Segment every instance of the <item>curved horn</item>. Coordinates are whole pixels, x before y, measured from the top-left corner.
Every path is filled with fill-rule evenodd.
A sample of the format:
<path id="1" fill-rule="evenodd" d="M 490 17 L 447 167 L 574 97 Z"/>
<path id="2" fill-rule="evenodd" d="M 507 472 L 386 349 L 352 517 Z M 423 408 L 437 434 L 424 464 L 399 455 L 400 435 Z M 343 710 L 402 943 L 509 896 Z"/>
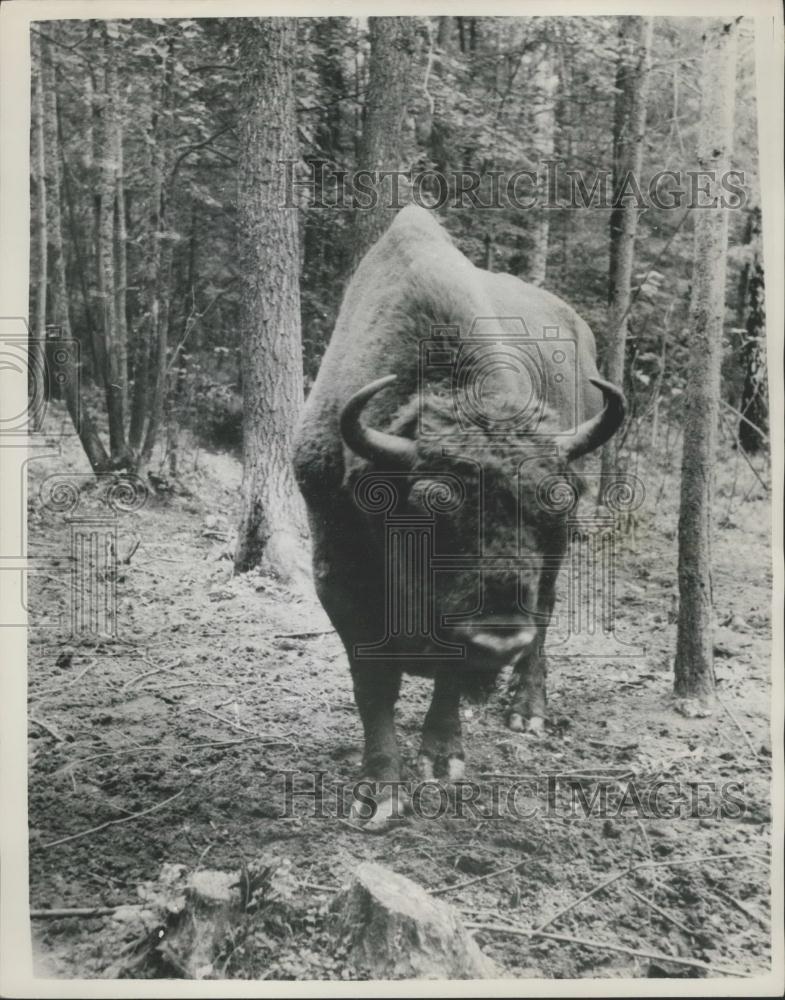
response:
<path id="1" fill-rule="evenodd" d="M 560 450 L 565 461 L 572 461 L 602 446 L 618 430 L 624 419 L 626 411 L 626 402 L 622 390 L 613 384 L 599 378 L 589 378 L 590 382 L 602 391 L 604 398 L 604 408 L 600 413 L 579 425 L 568 433 L 574 436 L 567 442 L 565 441 Z"/>
<path id="2" fill-rule="evenodd" d="M 380 464 L 402 469 L 410 469 L 414 464 L 416 453 L 414 442 L 405 438 L 363 426 L 360 420 L 360 415 L 366 404 L 374 395 L 394 382 L 398 376 L 389 375 L 372 382 L 354 394 L 343 408 L 340 419 L 340 430 L 344 442 L 352 451 L 361 457 Z"/>

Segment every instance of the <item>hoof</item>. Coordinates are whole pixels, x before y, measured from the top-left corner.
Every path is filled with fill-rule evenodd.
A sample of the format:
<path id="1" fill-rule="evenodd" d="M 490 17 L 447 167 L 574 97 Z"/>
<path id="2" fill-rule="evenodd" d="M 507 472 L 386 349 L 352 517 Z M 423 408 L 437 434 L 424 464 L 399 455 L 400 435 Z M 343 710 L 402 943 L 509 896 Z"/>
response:
<path id="1" fill-rule="evenodd" d="M 420 779 L 424 782 L 431 782 L 435 780 L 434 761 L 432 757 L 425 753 L 421 752 L 418 756 L 417 763 L 417 769 Z"/>
<path id="2" fill-rule="evenodd" d="M 380 790 L 379 794 L 372 797 L 366 794 L 361 798 L 354 798 L 350 813 L 350 820 L 365 832 L 374 833 L 383 832 L 393 823 L 401 819 L 411 809 L 411 804 L 408 794 L 401 788 L 391 788 L 387 787 Z"/>
<path id="3" fill-rule="evenodd" d="M 515 732 L 522 732 L 524 729 L 524 721 L 520 713 L 513 712 L 509 715 L 507 724 L 509 729 Z"/>
<path id="4" fill-rule="evenodd" d="M 513 711 L 509 714 L 507 724 L 509 729 L 515 732 L 522 732 L 527 735 L 538 737 L 544 735 L 545 722 L 544 718 L 540 716 L 535 716 L 525 719 L 521 713 Z"/>
<path id="5" fill-rule="evenodd" d="M 454 756 L 450 756 L 447 762 L 447 771 L 446 776 L 448 781 L 453 782 L 463 781 L 465 773 L 465 761 L 461 758 Z"/>

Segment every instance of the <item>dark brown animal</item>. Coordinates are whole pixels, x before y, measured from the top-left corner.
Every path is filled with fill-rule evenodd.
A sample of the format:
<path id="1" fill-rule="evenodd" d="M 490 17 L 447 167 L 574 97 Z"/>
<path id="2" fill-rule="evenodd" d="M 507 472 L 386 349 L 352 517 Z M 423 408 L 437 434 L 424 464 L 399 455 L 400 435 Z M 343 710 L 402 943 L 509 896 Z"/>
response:
<path id="1" fill-rule="evenodd" d="M 550 491 L 580 485 L 571 463 L 608 440 L 624 419 L 622 392 L 598 378 L 593 333 L 574 311 L 557 297 L 508 275 L 482 272 L 462 255 L 429 211 L 407 206 L 361 262 L 347 290 L 337 323 L 303 413 L 295 456 L 297 478 L 308 507 L 313 539 L 313 568 L 318 594 L 346 648 L 365 737 L 364 773 L 376 782 L 399 781 L 402 767 L 394 729 L 394 710 L 403 672 L 434 677 L 433 699 L 425 718 L 418 764 L 423 779 L 442 772 L 454 781 L 464 773 L 459 699 L 487 691 L 504 665 L 514 664 L 519 680 L 507 720 L 512 729 L 539 730 L 545 715 L 544 637 L 553 608 L 556 579 L 567 542 L 564 513 L 546 503 Z M 374 822 L 385 822 L 384 799 Z"/>

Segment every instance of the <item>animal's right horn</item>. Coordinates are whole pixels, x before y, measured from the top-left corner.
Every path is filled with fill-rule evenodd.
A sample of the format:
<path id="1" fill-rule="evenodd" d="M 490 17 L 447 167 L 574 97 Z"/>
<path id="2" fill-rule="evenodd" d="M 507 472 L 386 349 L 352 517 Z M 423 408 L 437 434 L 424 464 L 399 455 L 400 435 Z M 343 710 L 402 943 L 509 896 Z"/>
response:
<path id="1" fill-rule="evenodd" d="M 601 412 L 567 433 L 572 435 L 572 440 L 565 443 L 560 450 L 565 461 L 572 461 L 602 446 L 619 428 L 623 422 L 626 411 L 625 397 L 621 389 L 613 384 L 599 378 L 589 378 L 590 382 L 602 391 L 604 399 L 604 406 Z"/>
<path id="2" fill-rule="evenodd" d="M 382 466 L 391 466 L 398 469 L 409 469 L 413 467 L 416 455 L 415 445 L 412 440 L 364 426 L 360 420 L 361 413 L 368 401 L 377 393 L 397 380 L 395 375 L 388 375 L 367 385 L 353 395 L 344 407 L 340 419 L 340 428 L 342 437 L 346 445 L 359 456 Z"/>

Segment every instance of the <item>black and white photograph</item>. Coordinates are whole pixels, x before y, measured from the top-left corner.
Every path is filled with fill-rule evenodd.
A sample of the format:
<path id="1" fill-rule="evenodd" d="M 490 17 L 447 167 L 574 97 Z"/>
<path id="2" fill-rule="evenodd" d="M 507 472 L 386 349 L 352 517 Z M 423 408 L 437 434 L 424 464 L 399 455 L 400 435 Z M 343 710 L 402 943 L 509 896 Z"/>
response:
<path id="1" fill-rule="evenodd" d="M 0 347 L 2 498 L 2 995 L 11 996 L 305 996 L 780 995 L 783 989 L 783 288 L 783 10 L 775 2 L 621 5 L 387 6 L 10 1 L 1 10 L 2 88 Z"/>

